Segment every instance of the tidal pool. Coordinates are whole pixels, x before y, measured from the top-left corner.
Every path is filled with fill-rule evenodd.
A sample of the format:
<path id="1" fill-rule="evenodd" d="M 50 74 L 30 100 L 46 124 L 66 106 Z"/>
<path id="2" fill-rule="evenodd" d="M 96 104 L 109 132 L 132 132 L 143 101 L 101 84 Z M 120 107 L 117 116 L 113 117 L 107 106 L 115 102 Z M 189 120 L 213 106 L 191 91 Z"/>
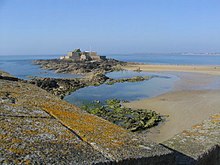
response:
<path id="1" fill-rule="evenodd" d="M 120 78 L 125 78 L 137 76 L 153 76 L 153 78 L 152 79 L 140 82 L 133 82 L 117 83 L 112 85 L 108 85 L 104 84 L 99 86 L 91 86 L 80 89 L 65 97 L 64 99 L 69 102 L 79 106 L 85 103 L 87 103 L 96 100 L 103 101 L 114 98 L 117 99 L 130 101 L 157 96 L 172 90 L 172 89 L 174 82 L 178 80 L 178 77 L 174 76 L 174 75 L 154 73 L 140 72 L 141 73 L 130 71 L 119 71 L 121 72 L 116 72 L 108 73 L 107 76 L 117 79 Z"/>

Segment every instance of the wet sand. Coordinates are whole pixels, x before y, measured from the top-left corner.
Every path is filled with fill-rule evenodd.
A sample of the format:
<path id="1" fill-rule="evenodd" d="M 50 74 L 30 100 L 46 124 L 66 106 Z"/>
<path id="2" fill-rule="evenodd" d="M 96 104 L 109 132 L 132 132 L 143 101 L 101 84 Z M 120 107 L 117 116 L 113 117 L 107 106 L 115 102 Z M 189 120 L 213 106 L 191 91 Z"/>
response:
<path id="1" fill-rule="evenodd" d="M 152 140 L 159 143 L 167 140 L 172 137 L 176 134 L 181 132 L 186 129 L 190 128 L 194 125 L 200 123 L 211 115 L 215 114 L 220 112 L 220 80 L 219 76 L 217 76 L 220 72 L 218 71 L 211 71 L 212 69 L 208 66 L 205 71 L 196 72 L 192 71 L 186 72 L 186 70 L 178 71 L 175 69 L 168 71 L 174 71 L 169 73 L 173 74 L 181 78 L 175 83 L 171 92 L 152 98 L 135 101 L 125 104 L 125 106 L 136 108 L 141 108 L 150 109 L 155 111 L 163 115 L 167 115 L 166 121 L 159 125 L 153 128 L 146 132 L 142 132 L 145 134 Z M 154 70 L 158 72 L 158 69 Z M 149 71 L 148 69 L 144 71 Z"/>

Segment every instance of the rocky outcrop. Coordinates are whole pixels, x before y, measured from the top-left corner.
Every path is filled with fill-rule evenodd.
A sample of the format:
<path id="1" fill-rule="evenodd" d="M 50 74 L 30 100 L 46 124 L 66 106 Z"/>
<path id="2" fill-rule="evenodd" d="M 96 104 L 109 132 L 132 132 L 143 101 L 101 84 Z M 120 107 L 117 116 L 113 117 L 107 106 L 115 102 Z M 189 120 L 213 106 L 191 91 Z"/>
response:
<path id="1" fill-rule="evenodd" d="M 3 79 L 13 81 L 18 81 L 19 79 L 14 77 L 8 73 L 3 71 L 0 71 L 0 79 Z"/>
<path id="2" fill-rule="evenodd" d="M 0 76 L 5 77 L 14 77 L 9 74 L 9 73 L 2 71 L 0 71 Z"/>
<path id="3" fill-rule="evenodd" d="M 153 77 L 145 76 L 146 77 L 138 76 L 130 78 L 114 79 L 110 78 L 105 75 L 101 73 L 96 73 L 94 74 L 88 74 L 87 76 L 80 78 L 65 79 L 47 78 L 41 78 L 37 77 L 33 78 L 27 82 L 35 85 L 57 96 L 59 96 L 62 98 L 67 95 L 81 88 L 88 86 L 98 86 L 105 83 L 108 85 L 112 85 L 116 83 L 133 82 L 137 82 L 141 81 L 148 80 Z"/>
<path id="4" fill-rule="evenodd" d="M 154 77 L 150 76 L 134 76 L 136 77 L 127 78 L 115 79 L 111 79 L 107 82 L 105 83 L 108 85 L 112 85 L 116 83 L 132 82 L 138 82 L 151 79 L 152 78 Z"/>
<path id="5" fill-rule="evenodd" d="M 104 74 L 102 72 L 90 73 L 85 76 L 81 78 L 70 78 L 72 79 L 64 78 L 47 78 L 33 77 L 32 79 L 28 80 L 24 80 L 16 78 L 5 72 L 0 72 L 0 79 L 12 81 L 16 81 L 33 84 L 53 94 L 62 98 L 67 95 L 81 88 L 88 86 L 97 86 L 105 83 L 109 85 L 116 83 L 131 82 L 135 82 L 147 80 L 151 78 L 152 77 L 144 76 L 146 77 L 138 76 L 130 78 L 114 79 L 108 77 Z"/>
<path id="6" fill-rule="evenodd" d="M 94 73 L 98 73 L 102 72 L 103 73 L 110 72 L 112 71 L 121 69 L 121 66 L 125 65 L 126 63 L 124 62 L 112 59 L 108 59 L 100 61 L 77 61 L 77 62 L 70 60 L 65 60 L 54 59 L 50 60 L 36 60 L 32 62 L 35 64 L 40 65 L 43 69 L 54 70 L 58 73 L 64 73 L 81 74 Z"/>
<path id="7" fill-rule="evenodd" d="M 104 73 L 121 70 L 121 67 L 127 64 L 128 63 L 120 61 L 113 59 L 107 59 L 99 61 L 79 61 L 67 60 L 53 59 L 51 60 L 37 60 L 33 61 L 33 63 L 39 65 L 44 69 L 53 70 L 58 73 L 67 73 L 78 74 L 82 74 L 85 76 L 82 78 L 65 79 L 45 78 L 38 78 L 36 77 L 31 79 L 29 82 L 38 86 L 50 92 L 55 95 L 61 96 L 62 99 L 65 95 L 66 95 L 80 88 L 82 88 L 86 86 L 95 85 L 95 86 L 100 85 L 104 83 L 111 85 L 115 83 L 132 82 L 142 81 L 150 79 L 150 77 L 143 77 L 139 76 L 131 78 L 116 79 L 112 79 L 104 75 L 106 74 Z"/>
<path id="8" fill-rule="evenodd" d="M 57 96 L 59 96 L 62 98 L 66 95 L 67 95 L 71 92 L 73 92 L 77 90 L 86 86 L 94 85 L 98 85 L 102 84 L 108 79 L 109 79 L 108 77 L 102 74 L 97 74 L 89 76 L 88 76 L 81 78 L 65 79 L 47 78 L 40 78 L 36 77 L 28 81 L 28 82 L 37 86 Z"/>
<path id="9" fill-rule="evenodd" d="M 35 85 L 57 96 L 60 96 L 62 98 L 69 93 L 69 92 L 74 91 L 85 86 L 85 84 L 79 80 L 77 79 L 64 79 L 46 78 L 34 78 L 28 82 Z"/>

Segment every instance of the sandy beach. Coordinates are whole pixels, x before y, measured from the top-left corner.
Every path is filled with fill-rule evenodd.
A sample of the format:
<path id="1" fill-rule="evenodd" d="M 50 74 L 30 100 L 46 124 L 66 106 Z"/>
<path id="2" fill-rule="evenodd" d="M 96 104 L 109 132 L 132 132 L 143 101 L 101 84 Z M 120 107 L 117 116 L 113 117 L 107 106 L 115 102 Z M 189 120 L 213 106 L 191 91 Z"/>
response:
<path id="1" fill-rule="evenodd" d="M 141 108 L 150 109 L 167 116 L 165 122 L 151 129 L 147 132 L 142 133 L 147 135 L 152 140 L 160 143 L 169 139 L 170 138 L 186 129 L 190 128 L 195 125 L 200 123 L 211 115 L 215 114 L 220 112 L 220 101 L 220 79 L 218 75 L 220 74 L 220 67 L 208 66 L 191 66 L 169 65 L 134 65 L 130 66 L 127 66 L 126 69 L 133 70 L 139 67 L 142 71 L 155 72 L 167 72 L 177 76 L 180 78 L 174 85 L 172 91 L 153 98 L 134 101 L 124 105 L 133 108 Z"/>
<path id="2" fill-rule="evenodd" d="M 123 69 L 131 70 L 135 70 L 140 69 L 141 71 L 154 72 L 170 72 L 168 71 L 177 72 L 185 72 L 200 73 L 204 73 L 214 75 L 220 75 L 220 66 L 211 66 L 193 65 L 161 65 L 143 64 L 129 64 L 125 66 L 124 65 Z"/>

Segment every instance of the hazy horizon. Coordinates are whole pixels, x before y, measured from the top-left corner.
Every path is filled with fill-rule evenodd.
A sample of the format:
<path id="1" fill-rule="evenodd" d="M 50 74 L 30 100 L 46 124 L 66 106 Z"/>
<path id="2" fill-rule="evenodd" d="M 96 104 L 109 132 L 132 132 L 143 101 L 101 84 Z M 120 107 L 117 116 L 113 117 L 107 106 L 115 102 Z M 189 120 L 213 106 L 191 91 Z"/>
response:
<path id="1" fill-rule="evenodd" d="M 59 55 L 66 54 L 66 52 L 78 47 L 84 50 L 89 50 L 91 45 L 92 49 L 100 54 L 132 54 L 155 53 L 162 53 L 166 54 L 178 52 L 209 53 L 220 52 L 219 42 L 220 44 L 220 1 L 216 0 L 206 1 L 208 0 L 187 0 L 183 1 L 167 0 L 151 0 L 147 1 L 143 0 L 138 1 L 130 0 L 113 0 L 109 1 L 97 0 L 90 1 L 86 0 L 79 1 L 75 0 L 68 0 L 64 1 L 58 0 L 46 0 L 42 1 L 34 0 L 1 0 L 0 5 L 0 55 Z"/>
<path id="2" fill-rule="evenodd" d="M 164 52 L 141 52 L 137 53 L 137 52 L 135 53 L 104 53 L 100 54 L 99 52 L 99 55 L 190 55 L 194 56 L 193 55 L 197 56 L 202 55 L 200 56 L 206 55 L 213 56 L 211 55 L 215 56 L 219 56 L 220 54 L 220 52 L 166 52 L 168 53 Z M 0 56 L 59 56 L 66 55 L 65 53 L 61 54 L 47 54 L 43 53 L 45 54 L 7 54 L 9 55 L 4 54 L 0 54 Z"/>

